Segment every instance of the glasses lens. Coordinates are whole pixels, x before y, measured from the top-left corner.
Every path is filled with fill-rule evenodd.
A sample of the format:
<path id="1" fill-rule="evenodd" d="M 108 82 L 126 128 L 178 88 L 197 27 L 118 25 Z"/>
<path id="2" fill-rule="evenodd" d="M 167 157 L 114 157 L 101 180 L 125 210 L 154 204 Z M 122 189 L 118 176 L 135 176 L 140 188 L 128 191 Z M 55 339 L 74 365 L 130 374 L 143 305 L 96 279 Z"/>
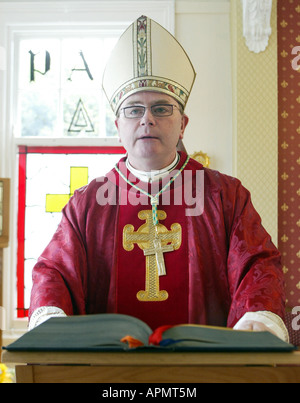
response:
<path id="1" fill-rule="evenodd" d="M 124 108 L 124 114 L 126 118 L 140 118 L 144 115 L 145 107 L 141 106 L 131 106 L 133 107 L 128 107 Z"/>
<path id="2" fill-rule="evenodd" d="M 152 114 L 155 116 L 161 117 L 168 116 L 172 115 L 173 111 L 173 105 L 165 104 L 163 105 L 153 105 L 151 108 Z"/>
<path id="3" fill-rule="evenodd" d="M 164 117 L 169 116 L 173 114 L 173 105 L 169 104 L 160 104 L 158 105 L 153 105 L 151 108 L 151 112 L 154 116 L 159 117 Z M 124 114 L 125 117 L 134 119 L 135 118 L 142 118 L 144 115 L 146 107 L 142 106 L 129 106 L 131 107 L 127 107 L 123 108 Z"/>

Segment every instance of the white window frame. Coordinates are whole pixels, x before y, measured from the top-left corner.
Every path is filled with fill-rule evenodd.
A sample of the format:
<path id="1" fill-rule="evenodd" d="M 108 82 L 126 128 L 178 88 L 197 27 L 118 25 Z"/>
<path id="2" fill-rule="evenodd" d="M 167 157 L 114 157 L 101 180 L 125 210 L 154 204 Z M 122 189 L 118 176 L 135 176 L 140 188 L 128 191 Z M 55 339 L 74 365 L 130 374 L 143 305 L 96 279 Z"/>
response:
<path id="1" fill-rule="evenodd" d="M 17 151 L 19 145 L 38 146 L 119 146 L 118 138 L 15 138 L 13 128 L 14 120 L 14 79 L 17 75 L 14 60 L 14 51 L 13 47 L 15 35 L 38 30 L 51 31 L 51 29 L 72 31 L 81 30 L 95 30 L 108 29 L 112 32 L 122 32 L 137 18 L 141 15 L 146 15 L 159 23 L 174 34 L 175 28 L 175 0 L 109 0 L 83 1 L 65 1 L 43 2 L 0 2 L 0 177 L 11 177 L 10 234 L 10 243 L 8 248 L 4 249 L 3 264 L 3 305 L 5 313 L 5 322 L 3 332 L 4 344 L 12 341 L 27 331 L 27 319 L 17 319 L 15 310 L 17 290 L 16 285 L 17 227 L 17 202 L 18 184 Z"/>

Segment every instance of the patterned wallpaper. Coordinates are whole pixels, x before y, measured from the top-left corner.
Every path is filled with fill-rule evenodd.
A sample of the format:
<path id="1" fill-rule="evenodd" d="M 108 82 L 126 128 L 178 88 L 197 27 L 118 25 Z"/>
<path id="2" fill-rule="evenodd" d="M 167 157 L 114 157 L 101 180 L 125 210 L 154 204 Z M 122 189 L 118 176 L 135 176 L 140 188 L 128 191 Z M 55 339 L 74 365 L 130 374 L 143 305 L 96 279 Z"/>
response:
<path id="1" fill-rule="evenodd" d="M 300 0 L 277 0 L 278 50 L 278 164 L 278 246 L 282 254 L 283 264 L 287 287 L 287 303 L 289 307 L 300 306 L 300 300 L 300 61 L 296 62 L 297 54 L 292 54 L 293 49 L 300 45 Z"/>
<path id="2" fill-rule="evenodd" d="M 277 233 L 278 229 L 277 220 L 277 209 L 278 186 L 277 182 L 278 170 L 277 164 L 278 158 L 278 133 L 277 116 L 278 112 L 277 101 L 277 37 L 276 33 L 277 17 L 276 3 L 273 2 L 271 21 L 272 34 L 269 39 L 269 44 L 265 51 L 258 54 L 250 51 L 246 45 L 243 35 L 243 13 L 241 1 L 231 0 L 231 13 L 233 68 L 233 76 L 234 130 L 234 176 L 237 176 L 251 193 L 253 204 L 261 216 L 263 224 L 272 237 L 273 241 L 277 246 Z"/>

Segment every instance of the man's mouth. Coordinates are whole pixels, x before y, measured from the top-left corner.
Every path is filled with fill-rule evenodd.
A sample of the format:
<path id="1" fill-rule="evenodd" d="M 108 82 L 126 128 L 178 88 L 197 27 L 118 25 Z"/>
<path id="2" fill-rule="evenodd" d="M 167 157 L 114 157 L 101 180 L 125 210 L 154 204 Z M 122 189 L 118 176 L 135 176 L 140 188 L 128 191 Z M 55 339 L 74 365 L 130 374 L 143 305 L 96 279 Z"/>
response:
<path id="1" fill-rule="evenodd" d="M 139 140 L 145 140 L 149 139 L 154 140 L 158 140 L 158 137 L 149 135 L 145 135 L 140 137 L 139 136 Z"/>

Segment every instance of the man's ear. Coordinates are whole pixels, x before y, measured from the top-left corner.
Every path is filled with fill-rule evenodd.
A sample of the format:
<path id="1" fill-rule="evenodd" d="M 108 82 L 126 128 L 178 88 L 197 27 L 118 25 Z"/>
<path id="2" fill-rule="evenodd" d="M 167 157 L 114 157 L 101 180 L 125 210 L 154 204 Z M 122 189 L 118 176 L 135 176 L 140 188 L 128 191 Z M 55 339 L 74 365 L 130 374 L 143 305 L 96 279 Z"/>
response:
<path id="1" fill-rule="evenodd" d="M 115 121 L 116 122 L 114 122 L 118 132 L 119 142 L 120 144 L 122 142 L 119 134 L 119 127 L 118 118 L 116 118 Z"/>
<path id="2" fill-rule="evenodd" d="M 187 115 L 183 114 L 182 116 L 181 125 L 180 139 L 183 139 L 185 130 L 187 125 L 188 125 L 189 119 Z"/>

